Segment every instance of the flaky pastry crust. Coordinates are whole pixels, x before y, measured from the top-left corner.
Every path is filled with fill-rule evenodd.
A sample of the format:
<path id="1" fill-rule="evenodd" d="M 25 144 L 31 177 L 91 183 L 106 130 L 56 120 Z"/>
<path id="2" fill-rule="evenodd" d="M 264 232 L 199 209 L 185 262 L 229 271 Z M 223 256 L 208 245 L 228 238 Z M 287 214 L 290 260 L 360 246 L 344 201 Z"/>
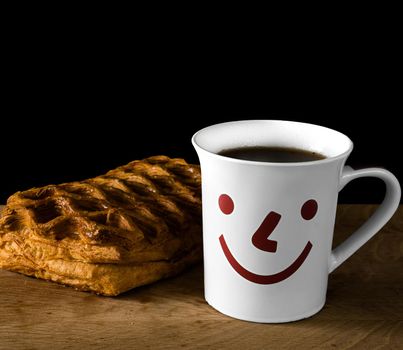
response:
<path id="1" fill-rule="evenodd" d="M 0 218 L 0 267 L 6 269 L 72 286 L 77 289 L 112 296 L 138 286 L 153 282 L 159 279 L 177 274 L 187 266 L 201 259 L 201 179 L 199 166 L 187 164 L 183 159 L 173 159 L 163 156 L 155 156 L 139 161 L 135 161 L 110 171 L 104 175 L 82 181 L 42 187 L 16 193 L 9 198 Z"/>

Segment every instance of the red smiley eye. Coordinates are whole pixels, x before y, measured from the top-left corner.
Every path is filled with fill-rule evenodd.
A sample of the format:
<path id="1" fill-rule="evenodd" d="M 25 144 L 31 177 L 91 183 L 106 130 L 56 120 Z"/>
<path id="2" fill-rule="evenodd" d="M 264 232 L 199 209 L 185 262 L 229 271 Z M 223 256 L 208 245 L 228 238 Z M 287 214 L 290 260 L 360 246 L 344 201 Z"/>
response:
<path id="1" fill-rule="evenodd" d="M 318 204 L 316 200 L 312 199 L 311 199 L 307 201 L 306 201 L 301 208 L 301 216 L 306 220 L 310 220 L 316 215 L 318 208 Z"/>
<path id="2" fill-rule="evenodd" d="M 226 194 L 221 194 L 219 197 L 218 202 L 220 209 L 224 214 L 228 215 L 232 213 L 234 209 L 234 203 L 230 196 Z"/>

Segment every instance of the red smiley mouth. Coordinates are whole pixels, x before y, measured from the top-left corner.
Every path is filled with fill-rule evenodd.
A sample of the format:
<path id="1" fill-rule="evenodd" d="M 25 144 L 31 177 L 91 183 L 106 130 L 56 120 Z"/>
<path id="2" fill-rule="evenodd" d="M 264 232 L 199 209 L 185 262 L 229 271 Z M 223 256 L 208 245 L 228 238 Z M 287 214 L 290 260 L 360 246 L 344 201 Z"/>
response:
<path id="1" fill-rule="evenodd" d="M 309 240 L 305 247 L 298 257 L 294 261 L 294 262 L 285 269 L 277 273 L 269 275 L 262 275 L 256 274 L 248 270 L 241 265 L 232 254 L 227 244 L 223 235 L 222 234 L 219 238 L 220 243 L 225 256 L 230 264 L 237 273 L 249 281 L 259 284 L 272 284 L 280 282 L 286 279 L 296 272 L 306 259 L 310 252 L 312 247 L 312 244 Z M 252 237 L 252 243 L 258 248 L 262 250 L 274 253 L 277 249 L 277 241 L 269 240 L 268 237 L 274 230 L 278 223 L 281 217 L 281 215 L 274 212 L 270 212 Z"/>
<path id="2" fill-rule="evenodd" d="M 296 272 L 303 263 L 308 255 L 312 247 L 312 243 L 310 242 L 307 243 L 304 249 L 295 261 L 289 266 L 285 269 L 280 272 L 270 275 L 261 275 L 251 272 L 243 267 L 235 258 L 230 251 L 227 245 L 223 235 L 222 234 L 219 238 L 220 243 L 224 253 L 228 261 L 237 273 L 246 279 L 252 282 L 260 284 L 272 284 L 277 283 L 286 279 Z"/>

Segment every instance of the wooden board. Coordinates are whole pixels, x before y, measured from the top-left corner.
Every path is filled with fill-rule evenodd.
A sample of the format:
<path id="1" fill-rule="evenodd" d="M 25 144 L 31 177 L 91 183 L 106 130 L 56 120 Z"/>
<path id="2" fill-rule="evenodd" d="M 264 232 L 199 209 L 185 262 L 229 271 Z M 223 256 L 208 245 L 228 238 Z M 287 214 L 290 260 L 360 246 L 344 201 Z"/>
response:
<path id="1" fill-rule="evenodd" d="M 0 329 L 0 349 L 204 349 L 313 349 L 403 349 L 403 206 L 385 228 L 357 253 L 330 276 L 327 301 L 323 310 L 312 318 L 292 323 L 275 325 L 250 323 L 233 319 L 219 313 L 207 305 L 203 298 L 203 274 L 201 265 L 196 267 L 178 277 L 133 290 L 115 298 L 100 297 L 51 283 L 0 270 L 0 296 L 1 306 Z M 335 237 L 335 243 L 340 242 L 367 218 L 375 207 L 366 205 L 344 205 L 339 207 Z"/>

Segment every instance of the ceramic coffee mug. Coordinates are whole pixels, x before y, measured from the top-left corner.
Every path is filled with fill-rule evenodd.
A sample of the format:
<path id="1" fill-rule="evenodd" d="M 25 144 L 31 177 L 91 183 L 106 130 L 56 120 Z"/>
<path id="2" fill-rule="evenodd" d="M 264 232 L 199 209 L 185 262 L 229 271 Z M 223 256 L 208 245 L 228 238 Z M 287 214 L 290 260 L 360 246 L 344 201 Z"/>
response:
<path id="1" fill-rule="evenodd" d="M 203 224 L 205 287 L 205 297 L 208 303 L 222 313 L 240 319 L 258 322 L 288 322 L 308 317 L 318 312 L 325 303 L 328 275 L 374 235 L 391 217 L 397 208 L 400 200 L 400 187 L 396 178 L 387 170 L 376 168 L 356 170 L 344 165 L 353 147 L 351 140 L 339 132 L 320 126 L 295 122 L 268 120 L 251 120 L 225 123 L 211 126 L 201 130 L 193 136 L 192 141 L 200 159 L 202 174 Z M 338 192 L 350 181 L 362 177 L 377 177 L 386 183 L 386 195 L 384 201 L 370 219 L 350 237 L 335 249 L 331 251 Z M 243 146 L 271 146 L 295 148 L 317 152 L 327 157 L 322 160 L 297 163 L 276 163 L 241 160 L 217 155 L 224 149 L 238 148 Z"/>

